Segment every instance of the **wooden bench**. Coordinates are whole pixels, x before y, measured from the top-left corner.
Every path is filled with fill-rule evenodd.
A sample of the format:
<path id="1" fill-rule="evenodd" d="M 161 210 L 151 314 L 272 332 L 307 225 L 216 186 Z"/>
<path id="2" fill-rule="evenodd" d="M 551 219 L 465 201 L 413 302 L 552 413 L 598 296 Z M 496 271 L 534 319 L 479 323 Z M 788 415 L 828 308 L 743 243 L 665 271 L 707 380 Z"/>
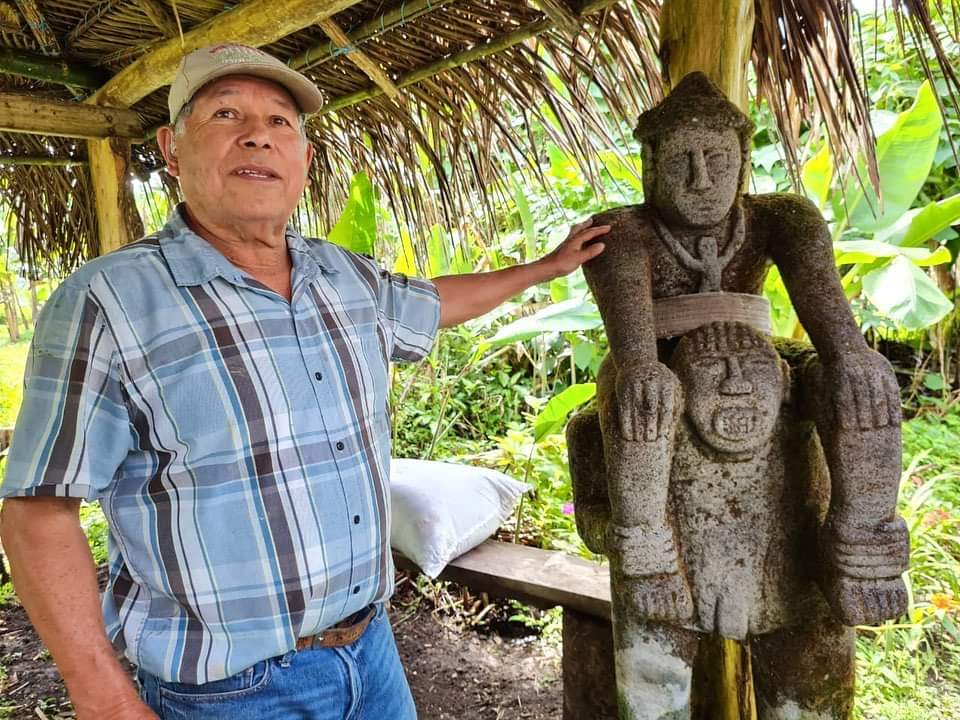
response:
<path id="1" fill-rule="evenodd" d="M 610 587 L 608 566 L 565 554 L 521 545 L 488 540 L 448 564 L 438 579 L 453 581 L 475 590 L 496 597 L 513 599 L 544 609 L 559 606 L 563 607 L 563 662 L 564 720 L 617 720 L 612 631 L 610 621 Z M 411 561 L 398 553 L 394 553 L 395 564 L 400 569 L 416 573 L 418 569 Z"/>

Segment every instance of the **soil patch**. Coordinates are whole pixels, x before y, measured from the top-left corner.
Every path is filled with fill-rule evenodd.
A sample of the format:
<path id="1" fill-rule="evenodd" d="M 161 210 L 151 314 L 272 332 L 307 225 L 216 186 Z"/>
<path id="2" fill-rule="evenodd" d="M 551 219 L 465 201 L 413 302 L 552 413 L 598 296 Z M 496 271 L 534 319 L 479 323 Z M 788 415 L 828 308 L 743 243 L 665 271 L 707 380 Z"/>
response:
<path id="1" fill-rule="evenodd" d="M 439 602 L 416 589 L 408 578 L 402 577 L 390 611 L 398 646 L 418 709 L 420 720 L 559 720 L 562 714 L 562 687 L 560 677 L 560 651 L 523 626 L 506 620 L 513 611 L 505 606 L 473 598 L 454 586 L 444 586 L 443 597 L 457 599 L 452 603 Z M 13 602 L 0 607 L 0 720 L 63 720 L 74 717 L 61 677 L 21 606 Z M 475 626 L 478 605 L 484 612 L 483 622 Z"/>

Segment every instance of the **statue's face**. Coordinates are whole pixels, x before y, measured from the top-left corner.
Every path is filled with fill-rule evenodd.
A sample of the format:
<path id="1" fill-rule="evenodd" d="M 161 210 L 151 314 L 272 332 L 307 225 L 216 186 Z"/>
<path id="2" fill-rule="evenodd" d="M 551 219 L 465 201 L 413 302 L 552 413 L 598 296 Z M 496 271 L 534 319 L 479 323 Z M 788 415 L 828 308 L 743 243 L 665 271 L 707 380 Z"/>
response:
<path id="1" fill-rule="evenodd" d="M 653 154 L 654 179 L 650 201 L 659 209 L 666 222 L 694 227 L 710 227 L 716 225 L 728 214 L 738 194 L 742 159 L 739 135 L 732 128 L 719 131 L 686 124 L 662 136 Z"/>
<path id="2" fill-rule="evenodd" d="M 779 358 L 762 348 L 748 347 L 741 350 L 687 354 L 676 369 L 682 384 L 686 398 L 686 412 L 699 437 L 709 446 L 725 454 L 749 454 L 760 448 L 772 436 L 783 399 L 785 378 Z"/>

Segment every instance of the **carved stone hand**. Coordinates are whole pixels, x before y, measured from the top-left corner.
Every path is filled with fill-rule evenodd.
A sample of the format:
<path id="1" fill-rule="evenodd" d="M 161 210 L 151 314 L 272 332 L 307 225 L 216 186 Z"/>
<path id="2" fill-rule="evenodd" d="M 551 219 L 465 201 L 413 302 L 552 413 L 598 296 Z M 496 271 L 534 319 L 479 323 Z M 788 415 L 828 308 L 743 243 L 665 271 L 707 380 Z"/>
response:
<path id="1" fill-rule="evenodd" d="M 681 389 L 677 377 L 662 363 L 643 360 L 625 364 L 617 369 L 616 392 L 620 429 L 622 436 L 628 440 L 652 442 L 668 436 L 676 421 L 682 405 Z"/>
<path id="2" fill-rule="evenodd" d="M 899 425 L 901 421 L 899 389 L 891 365 L 883 356 L 871 349 L 844 356 L 823 366 L 824 378 L 834 393 L 834 410 L 837 425 L 844 429 L 870 430 Z"/>
<path id="3" fill-rule="evenodd" d="M 900 576 L 907 568 L 909 556 L 909 540 L 906 525 L 900 517 L 870 527 L 860 527 L 831 518 L 824 525 L 821 536 L 821 546 L 827 568 L 825 594 L 835 614 L 846 625 L 875 624 L 902 614 L 907 610 L 907 594 L 905 585 Z"/>

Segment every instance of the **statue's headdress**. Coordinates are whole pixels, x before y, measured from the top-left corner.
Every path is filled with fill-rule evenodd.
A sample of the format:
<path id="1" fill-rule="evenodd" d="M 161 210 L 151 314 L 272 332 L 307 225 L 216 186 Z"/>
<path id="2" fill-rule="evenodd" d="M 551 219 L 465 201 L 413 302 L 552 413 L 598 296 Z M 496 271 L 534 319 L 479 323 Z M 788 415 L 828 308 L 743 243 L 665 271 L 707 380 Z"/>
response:
<path id="1" fill-rule="evenodd" d="M 733 129 L 740 138 L 742 157 L 741 187 L 743 187 L 750 167 L 749 156 L 754 128 L 753 122 L 702 72 L 693 72 L 685 75 L 664 100 L 640 116 L 633 136 L 650 149 L 656 146 L 658 137 L 680 127 L 700 127 L 713 130 Z"/>
<path id="2" fill-rule="evenodd" d="M 733 128 L 739 134 L 743 143 L 749 147 L 754 129 L 752 121 L 702 72 L 692 72 L 684 77 L 664 100 L 640 116 L 634 134 L 635 139 L 643 142 L 682 125 L 696 124 L 704 128 L 717 129 Z"/>

